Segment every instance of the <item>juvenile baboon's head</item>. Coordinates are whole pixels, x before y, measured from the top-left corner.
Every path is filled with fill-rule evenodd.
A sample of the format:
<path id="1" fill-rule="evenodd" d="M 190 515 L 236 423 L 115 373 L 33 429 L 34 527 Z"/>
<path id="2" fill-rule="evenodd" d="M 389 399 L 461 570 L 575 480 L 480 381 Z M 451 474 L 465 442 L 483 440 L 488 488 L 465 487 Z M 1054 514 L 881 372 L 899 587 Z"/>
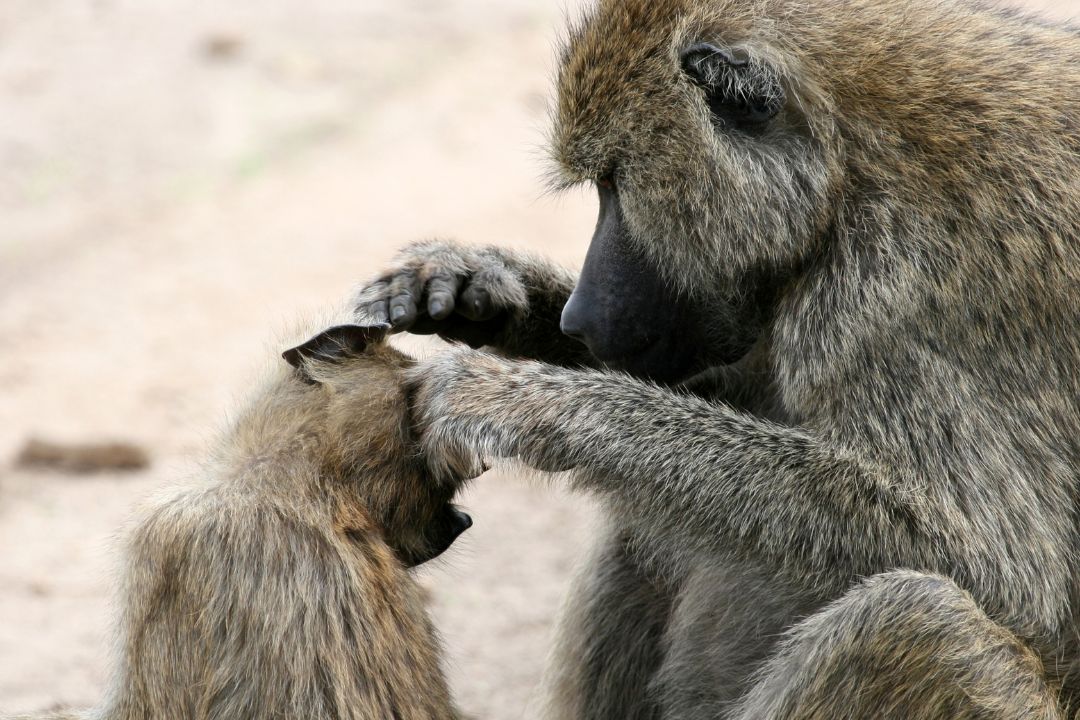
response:
<path id="1" fill-rule="evenodd" d="M 346 498 L 346 504 L 370 518 L 406 567 L 416 566 L 443 553 L 471 524 L 471 518 L 450 503 L 460 479 L 430 477 L 410 419 L 405 373 L 416 361 L 384 342 L 388 326 L 343 325 L 330 328 L 282 355 L 295 369 L 295 380 L 316 407 L 310 426 L 316 431 L 325 474 L 337 482 L 334 490 Z"/>
<path id="2" fill-rule="evenodd" d="M 601 0 L 588 17 L 571 30 L 559 73 L 551 144 L 559 186 L 592 183 L 599 193 L 600 217 L 579 282 L 563 313 L 563 331 L 585 342 L 597 357 L 633 373 L 664 381 L 678 380 L 709 365 L 733 362 L 750 348 L 768 319 L 777 288 L 811 251 L 829 218 L 828 194 L 837 177 L 827 114 L 813 111 L 820 99 L 812 82 L 804 78 L 787 42 L 762 10 L 769 3 L 719 0 Z"/>

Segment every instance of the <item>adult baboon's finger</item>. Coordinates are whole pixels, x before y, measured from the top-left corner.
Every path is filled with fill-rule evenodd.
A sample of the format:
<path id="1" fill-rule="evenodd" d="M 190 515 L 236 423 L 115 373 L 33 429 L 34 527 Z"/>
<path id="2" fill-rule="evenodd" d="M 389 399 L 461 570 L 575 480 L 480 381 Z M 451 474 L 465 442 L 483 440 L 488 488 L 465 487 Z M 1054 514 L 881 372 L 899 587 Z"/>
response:
<path id="1" fill-rule="evenodd" d="M 487 289 L 477 284 L 473 283 L 468 285 L 462 293 L 457 304 L 457 312 L 472 321 L 483 321 L 490 320 L 498 314 L 499 309 L 495 307 L 490 294 Z"/>
<path id="2" fill-rule="evenodd" d="M 379 325 L 388 324 L 389 318 L 388 301 L 384 299 L 380 299 L 363 305 L 358 308 L 359 312 L 364 316 L 365 321 L 373 325 Z"/>
<path id="3" fill-rule="evenodd" d="M 396 329 L 408 329 L 415 321 L 418 315 L 417 302 L 420 296 L 421 286 L 417 272 L 409 270 L 401 272 L 391 280 L 388 294 L 389 298 L 388 308 L 390 324 Z"/>
<path id="4" fill-rule="evenodd" d="M 443 320 L 450 316 L 455 308 L 457 295 L 462 280 L 454 273 L 443 271 L 434 271 L 429 278 L 426 290 L 428 315 L 434 320 Z"/>
<path id="5" fill-rule="evenodd" d="M 386 324 L 389 320 L 388 301 L 389 279 L 383 278 L 372 283 L 363 289 L 356 298 L 355 313 L 360 321 L 372 324 Z"/>

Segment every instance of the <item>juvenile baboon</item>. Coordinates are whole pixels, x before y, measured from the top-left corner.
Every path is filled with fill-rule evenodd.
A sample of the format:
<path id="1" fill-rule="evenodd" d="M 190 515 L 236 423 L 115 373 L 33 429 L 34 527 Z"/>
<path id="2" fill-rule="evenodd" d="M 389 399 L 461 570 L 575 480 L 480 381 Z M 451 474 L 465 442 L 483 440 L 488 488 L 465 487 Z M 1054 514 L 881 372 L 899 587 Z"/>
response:
<path id="1" fill-rule="evenodd" d="M 104 706 L 86 716 L 103 720 L 390 720 L 449 720 L 456 717 L 439 663 L 439 649 L 416 585 L 406 569 L 441 554 L 472 521 L 449 503 L 456 488 L 447 478 L 432 478 L 424 465 L 410 426 L 404 378 L 413 361 L 381 341 L 385 327 L 335 326 L 284 355 L 292 367 L 283 364 L 223 436 L 199 483 L 179 489 L 158 501 L 142 515 L 127 538 L 118 667 Z"/>
<path id="2" fill-rule="evenodd" d="M 604 502 L 611 530 L 573 594 L 553 671 L 552 715 L 561 718 L 1055 718 L 1080 704 L 1080 32 L 997 7 L 927 0 L 603 0 L 569 35 L 559 74 L 552 146 L 563 184 L 594 183 L 600 191 L 600 219 L 580 277 L 509 251 L 433 243 L 414 246 L 361 296 L 360 311 L 405 329 L 440 333 L 500 352 L 452 351 L 424 365 L 416 398 L 429 451 L 517 457 L 545 469 L 576 468 L 567 481 Z"/>

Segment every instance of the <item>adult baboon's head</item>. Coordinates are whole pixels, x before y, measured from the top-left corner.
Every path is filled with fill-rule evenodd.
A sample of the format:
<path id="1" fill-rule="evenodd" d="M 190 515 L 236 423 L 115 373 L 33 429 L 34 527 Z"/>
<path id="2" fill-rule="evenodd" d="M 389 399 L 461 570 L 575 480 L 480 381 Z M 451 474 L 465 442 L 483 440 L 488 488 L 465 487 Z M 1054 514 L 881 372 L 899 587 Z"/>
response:
<path id="1" fill-rule="evenodd" d="M 617 367 L 662 381 L 676 381 L 706 366 L 730 362 L 746 353 L 767 321 L 776 286 L 808 255 L 829 219 L 827 196 L 838 173 L 828 142 L 834 133 L 824 114 L 813 114 L 821 95 L 800 78 L 794 57 L 750 3 L 604 0 L 584 22 L 572 30 L 560 69 L 551 149 L 559 169 L 558 184 L 594 183 L 600 196 L 600 217 L 578 285 L 563 313 L 563 332 L 584 341 L 597 357 Z"/>

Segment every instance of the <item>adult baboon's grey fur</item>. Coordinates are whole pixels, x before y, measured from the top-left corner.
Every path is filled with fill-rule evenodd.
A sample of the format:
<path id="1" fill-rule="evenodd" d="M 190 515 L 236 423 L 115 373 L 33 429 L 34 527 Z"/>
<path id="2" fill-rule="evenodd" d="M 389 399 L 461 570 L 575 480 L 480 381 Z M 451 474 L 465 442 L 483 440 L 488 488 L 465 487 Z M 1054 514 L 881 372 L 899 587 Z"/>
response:
<path id="1" fill-rule="evenodd" d="M 199 483 L 179 488 L 154 503 L 140 517 L 127 537 L 118 664 L 106 702 L 91 712 L 57 717 L 109 720 L 413 720 L 453 720 L 456 716 L 440 666 L 439 649 L 418 589 L 406 569 L 441 553 L 470 522 L 449 503 L 457 483 L 429 476 L 411 430 L 404 379 L 413 361 L 380 341 L 386 329 L 338 325 L 284 355 L 294 368 L 283 363 L 223 436 Z"/>
<path id="2" fill-rule="evenodd" d="M 489 345 L 502 355 L 456 350 L 426 363 L 417 397 L 430 451 L 520 458 L 543 469 L 576 468 L 567 481 L 605 504 L 611 528 L 571 599 L 554 668 L 552 714 L 559 718 L 1057 718 L 1080 704 L 1080 32 L 995 7 L 929 0 L 604 0 L 571 30 L 562 60 L 551 145 L 561 183 L 597 183 L 602 215 L 581 278 L 508 251 L 429 242 L 415 246 L 361 296 L 361 311 L 397 325 Z M 563 327 L 591 350 L 557 336 L 561 309 Z"/>

